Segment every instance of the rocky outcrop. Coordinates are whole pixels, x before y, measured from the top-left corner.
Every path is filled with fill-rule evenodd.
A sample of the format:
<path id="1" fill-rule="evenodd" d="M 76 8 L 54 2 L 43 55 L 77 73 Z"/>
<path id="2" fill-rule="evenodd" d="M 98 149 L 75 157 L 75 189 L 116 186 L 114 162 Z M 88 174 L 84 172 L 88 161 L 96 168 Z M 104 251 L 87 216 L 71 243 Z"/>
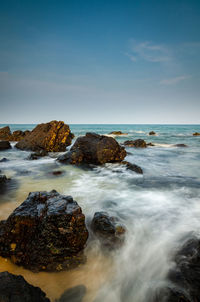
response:
<path id="1" fill-rule="evenodd" d="M 155 135 L 157 134 L 153 131 L 151 131 L 150 130 L 149 135 Z"/>
<path id="2" fill-rule="evenodd" d="M 67 290 L 61 295 L 60 299 L 55 301 L 56 302 L 82 302 L 84 297 L 86 293 L 86 287 L 83 285 L 80 285 L 76 286 Z"/>
<path id="3" fill-rule="evenodd" d="M 29 134 L 29 135 L 16 144 L 16 148 L 23 150 L 28 150 L 37 151 L 44 150 L 48 152 L 61 152 L 65 151 L 67 146 L 71 144 L 72 139 L 74 136 L 71 132 L 69 126 L 65 124 L 61 121 L 50 121 L 52 122 L 37 125 Z"/>
<path id="4" fill-rule="evenodd" d="M 85 261 L 83 250 L 88 237 L 88 232 L 85 223 L 85 217 L 76 201 L 70 196 L 61 195 L 54 190 L 50 192 L 34 192 L 30 193 L 25 201 L 9 216 L 7 220 L 0 223 L 0 256 L 10 258 L 13 263 L 24 266 L 26 268 L 35 271 L 58 271 L 73 268 Z"/>
<path id="5" fill-rule="evenodd" d="M 146 148 L 147 147 L 147 143 L 142 139 L 139 139 L 135 140 L 128 140 L 124 142 L 124 145 L 128 147 L 142 148 Z"/>
<path id="6" fill-rule="evenodd" d="M 0 140 L 17 141 L 19 141 L 29 134 L 31 132 L 28 130 L 25 131 L 17 130 L 12 133 L 11 132 L 11 131 L 9 126 L 5 126 L 7 127 L 0 128 Z"/>
<path id="7" fill-rule="evenodd" d="M 128 135 L 128 133 L 124 133 L 120 131 L 113 131 L 108 134 L 113 135 L 119 136 L 122 135 Z"/>
<path id="8" fill-rule="evenodd" d="M 142 168 L 134 164 L 129 163 L 131 162 L 126 161 L 122 161 L 121 164 L 125 165 L 127 170 L 130 170 L 135 172 L 139 174 L 143 174 L 143 172 Z"/>
<path id="9" fill-rule="evenodd" d="M 91 223 L 91 228 L 94 233 L 100 240 L 103 245 L 109 248 L 122 246 L 121 245 L 124 240 L 124 235 L 126 230 L 124 226 L 118 222 L 120 221 L 115 217 L 109 216 L 107 212 L 96 212 Z"/>
<path id="10" fill-rule="evenodd" d="M 14 275 L 8 272 L 1 272 L 0 275 L 0 301 L 3 302 L 50 302 L 50 301 L 46 296 L 46 295 L 39 287 L 35 287 L 26 282 L 26 281 L 22 276 L 18 275 Z"/>
<path id="11" fill-rule="evenodd" d="M 92 164 L 99 165 L 107 163 L 121 162 L 125 158 L 126 154 L 124 147 L 121 147 L 115 139 L 111 137 L 100 135 L 93 133 L 86 133 L 86 135 L 78 138 L 72 147 L 69 152 L 57 158 L 59 161 L 65 163 L 78 165 L 81 164 Z"/>
<path id="12" fill-rule="evenodd" d="M 11 148 L 11 146 L 9 142 L 10 141 L 0 141 L 0 151 L 6 150 Z"/>
<path id="13" fill-rule="evenodd" d="M 194 135 L 192 136 L 200 136 L 200 133 L 196 132 L 192 134 Z"/>
<path id="14" fill-rule="evenodd" d="M 42 157 L 44 157 L 48 155 L 48 152 L 44 150 L 41 150 L 34 153 L 31 153 L 28 157 L 27 159 L 30 160 L 36 160 Z"/>

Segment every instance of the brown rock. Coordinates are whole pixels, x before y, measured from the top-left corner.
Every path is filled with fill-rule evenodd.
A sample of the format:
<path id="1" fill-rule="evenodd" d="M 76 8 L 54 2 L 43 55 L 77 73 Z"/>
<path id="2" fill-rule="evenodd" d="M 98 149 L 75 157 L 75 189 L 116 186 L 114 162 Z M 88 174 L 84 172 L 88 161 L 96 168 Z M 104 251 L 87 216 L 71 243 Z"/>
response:
<path id="1" fill-rule="evenodd" d="M 129 140 L 124 142 L 124 145 L 128 147 L 144 148 L 148 147 L 147 146 L 147 143 L 142 139 L 139 139 L 135 140 Z"/>
<path id="2" fill-rule="evenodd" d="M 7 127 L 0 128 L 0 140 L 10 140 L 11 133 L 10 128 L 9 126 L 5 126 Z"/>
<path id="3" fill-rule="evenodd" d="M 10 141 L 0 141 L 0 151 L 6 150 L 11 148 L 11 146 L 9 142 Z"/>
<path id="4" fill-rule="evenodd" d="M 200 133 L 196 132 L 192 134 L 194 135 L 192 136 L 200 136 Z"/>
<path id="5" fill-rule="evenodd" d="M 151 131 L 150 130 L 149 135 L 155 135 L 157 134 L 153 131 Z"/>
<path id="6" fill-rule="evenodd" d="M 120 131 L 113 131 L 108 134 L 119 136 L 122 135 L 128 135 L 128 133 L 124 133 Z"/>
<path id="7" fill-rule="evenodd" d="M 16 147 L 23 150 L 28 150 L 37 151 L 44 150 L 48 152 L 60 152 L 65 151 L 67 146 L 71 144 L 72 139 L 74 136 L 71 132 L 69 126 L 65 124 L 61 121 L 50 121 L 52 122 L 37 125 L 25 138 L 16 144 Z"/>

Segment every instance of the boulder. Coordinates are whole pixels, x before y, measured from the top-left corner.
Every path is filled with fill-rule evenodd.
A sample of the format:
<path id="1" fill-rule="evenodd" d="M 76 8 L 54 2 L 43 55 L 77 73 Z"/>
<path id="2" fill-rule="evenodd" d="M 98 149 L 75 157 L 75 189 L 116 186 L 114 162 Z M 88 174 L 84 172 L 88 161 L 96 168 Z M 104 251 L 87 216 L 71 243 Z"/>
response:
<path id="1" fill-rule="evenodd" d="M 200 133 L 196 132 L 192 134 L 194 135 L 192 136 L 200 136 Z"/>
<path id="2" fill-rule="evenodd" d="M 23 150 L 28 150 L 37 151 L 44 150 L 48 152 L 61 152 L 65 151 L 67 146 L 71 144 L 72 139 L 74 136 L 71 132 L 69 126 L 65 124 L 61 121 L 52 121 L 50 122 L 37 125 L 27 136 L 16 144 L 16 148 Z"/>
<path id="3" fill-rule="evenodd" d="M 0 128 L 0 140 L 10 140 L 11 133 L 10 128 L 9 126 L 5 126 L 7 127 Z"/>
<path id="4" fill-rule="evenodd" d="M 115 139 L 111 137 L 100 135 L 93 133 L 86 133 L 86 135 L 78 138 L 70 150 L 70 151 L 65 154 L 58 157 L 59 161 L 64 163 L 80 165 L 78 164 L 90 164 L 99 165 L 107 163 L 121 162 L 125 158 L 126 154 L 124 147 L 121 147 Z"/>
<path id="5" fill-rule="evenodd" d="M 135 140 L 128 140 L 124 142 L 124 145 L 128 147 L 144 148 L 148 147 L 147 146 L 147 143 L 142 139 L 139 139 Z"/>
<path id="6" fill-rule="evenodd" d="M 0 223 L 0 256 L 10 258 L 13 263 L 34 271 L 57 271 L 74 268 L 85 261 L 85 257 L 83 252 L 88 236 L 88 232 L 85 223 L 85 217 L 76 201 L 70 196 L 63 196 L 54 190 L 50 192 L 34 192 L 30 193 L 25 201 L 9 216 L 7 220 Z"/>
<path id="7" fill-rule="evenodd" d="M 149 135 L 155 135 L 157 134 L 153 131 L 151 131 L 150 130 Z"/>
<path id="8" fill-rule="evenodd" d="M 50 301 L 46 296 L 46 295 L 39 287 L 35 287 L 26 282 L 26 280 L 20 275 L 14 275 L 8 272 L 1 272 L 0 275 L 0 301 L 3 302 L 50 302 Z"/>
<path id="9" fill-rule="evenodd" d="M 72 288 L 68 289 L 61 295 L 60 299 L 55 301 L 56 302 L 82 302 L 84 297 L 86 293 L 86 287 L 83 285 L 79 285 Z"/>
<path id="10" fill-rule="evenodd" d="M 31 153 L 28 157 L 27 159 L 30 160 L 36 160 L 42 157 L 44 157 L 48 155 L 48 152 L 44 150 L 41 150 L 34 153 Z"/>
<path id="11" fill-rule="evenodd" d="M 11 146 L 9 142 L 10 141 L 0 141 L 0 151 L 6 150 L 11 148 Z"/>
<path id="12" fill-rule="evenodd" d="M 108 134 L 113 135 L 119 136 L 122 135 L 128 135 L 128 133 L 124 133 L 120 131 L 113 131 Z"/>
<path id="13" fill-rule="evenodd" d="M 92 220 L 91 224 L 91 228 L 94 233 L 100 240 L 103 245 L 104 246 L 110 248 L 115 247 L 119 247 L 124 241 L 124 235 L 126 231 L 125 227 L 121 224 L 120 224 L 118 219 L 115 217 L 109 216 L 107 212 L 96 212 Z"/>
<path id="14" fill-rule="evenodd" d="M 127 170 L 130 170 L 135 172 L 139 174 L 143 174 L 143 172 L 142 168 L 134 164 L 129 163 L 131 162 L 126 161 L 122 161 L 121 164 L 125 165 Z"/>

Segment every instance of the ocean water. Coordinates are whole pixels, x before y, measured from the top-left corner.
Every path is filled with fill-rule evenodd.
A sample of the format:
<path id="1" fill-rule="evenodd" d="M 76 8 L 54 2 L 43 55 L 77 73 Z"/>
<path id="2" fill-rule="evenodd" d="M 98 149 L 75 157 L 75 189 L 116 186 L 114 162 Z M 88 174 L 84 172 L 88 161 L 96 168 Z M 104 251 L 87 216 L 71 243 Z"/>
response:
<path id="1" fill-rule="evenodd" d="M 200 125 L 69 125 L 76 137 L 89 132 L 95 132 L 101 134 L 108 134 L 112 131 L 120 130 L 128 135 L 114 137 L 120 142 L 141 138 L 156 145 L 145 149 L 127 148 L 128 154 L 125 159 L 142 167 L 144 174 L 140 175 L 126 170 L 118 164 L 110 164 L 87 171 L 71 166 L 66 166 L 58 163 L 55 159 L 58 154 L 52 154 L 48 157 L 33 161 L 26 160 L 30 152 L 22 151 L 13 148 L 7 152 L 1 151 L 0 158 L 6 157 L 10 160 L 0 164 L 0 170 L 12 179 L 9 191 L 0 193 L 0 219 L 6 219 L 11 212 L 26 199 L 29 192 L 34 191 L 55 189 L 62 194 L 72 195 L 82 208 L 88 225 L 96 211 L 106 211 L 110 214 L 117 216 L 127 229 L 126 239 L 122 248 L 109 254 L 102 250 L 97 240 L 89 240 L 86 249 L 87 263 L 72 271 L 55 273 L 33 273 L 16 266 L 4 258 L 0 258 L 0 271 L 7 270 L 14 273 L 23 275 L 27 281 L 36 286 L 41 287 L 54 302 L 65 290 L 73 286 L 83 284 L 87 287 L 87 292 L 83 302 L 146 302 L 151 301 L 157 289 L 168 284 L 166 276 L 170 268 L 174 266 L 173 256 L 177 249 L 193 234 L 200 236 L 200 137 L 194 137 L 191 133 L 200 132 Z M 11 130 L 31 130 L 36 125 L 10 125 Z M 53 176 L 52 171 L 60 170 L 64 173 L 59 176 Z M 175 144 L 185 144 L 189 147 L 176 147 Z M 152 130 L 158 134 L 154 136 L 147 135 Z"/>

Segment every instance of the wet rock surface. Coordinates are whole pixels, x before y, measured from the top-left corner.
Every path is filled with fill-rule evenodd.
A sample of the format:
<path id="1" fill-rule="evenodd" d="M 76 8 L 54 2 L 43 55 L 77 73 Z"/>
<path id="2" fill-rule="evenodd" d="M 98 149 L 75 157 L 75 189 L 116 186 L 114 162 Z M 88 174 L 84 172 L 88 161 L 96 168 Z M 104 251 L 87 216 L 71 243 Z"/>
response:
<path id="1" fill-rule="evenodd" d="M 8 272 L 1 272 L 0 275 L 0 301 L 3 302 L 50 302 L 50 301 L 46 296 L 46 295 L 39 287 L 35 287 L 26 282 L 26 281 L 22 276 L 18 275 L 14 275 Z"/>
<path id="2" fill-rule="evenodd" d="M 147 143 L 142 139 L 139 139 L 135 140 L 128 140 L 124 142 L 124 145 L 128 147 L 142 148 L 146 148 L 147 147 Z"/>
<path id="3" fill-rule="evenodd" d="M 128 133 L 124 133 L 120 131 L 113 131 L 108 134 L 113 135 L 119 136 L 122 135 L 128 135 Z"/>
<path id="4" fill-rule="evenodd" d="M 194 135 L 192 136 L 200 136 L 200 133 L 196 132 L 192 134 Z"/>
<path id="5" fill-rule="evenodd" d="M 82 302 L 84 297 L 86 293 L 86 287 L 83 285 L 80 285 L 76 286 L 67 290 L 61 295 L 60 299 L 55 301 L 56 302 Z"/>
<path id="6" fill-rule="evenodd" d="M 91 228 L 94 233 L 100 240 L 102 244 L 102 245 L 108 248 L 116 247 L 120 247 L 124 241 L 124 235 L 126 231 L 125 227 L 122 225 L 116 217 L 111 216 L 106 212 L 96 212 L 92 220 L 91 224 Z"/>
<path id="7" fill-rule="evenodd" d="M 36 160 L 42 157 L 44 157 L 48 155 L 48 152 L 44 150 L 41 150 L 34 153 L 31 153 L 28 157 L 27 159 L 30 160 Z"/>
<path id="8" fill-rule="evenodd" d="M 0 128 L 0 140 L 9 140 L 11 135 L 10 127 L 9 126 L 5 126 L 7 127 Z"/>
<path id="9" fill-rule="evenodd" d="M 124 147 L 121 147 L 118 143 L 114 138 L 96 134 L 94 133 L 86 133 L 86 135 L 78 138 L 70 150 L 70 151 L 65 154 L 58 157 L 58 161 L 65 163 L 78 165 L 81 164 L 90 164 L 99 165 L 107 163 L 117 162 L 121 162 L 125 158 L 126 154 Z"/>
<path id="10" fill-rule="evenodd" d="M 29 134 L 31 132 L 28 130 L 25 131 L 17 130 L 12 133 L 9 126 L 5 126 L 7 127 L 0 128 L 0 140 L 17 141 L 19 141 Z"/>
<path id="11" fill-rule="evenodd" d="M 156 135 L 156 132 L 152 131 L 151 132 L 150 130 L 149 135 Z"/>
<path id="12" fill-rule="evenodd" d="M 7 158 L 2 158 L 1 160 L 0 158 L 0 163 L 6 162 L 9 161 Z"/>
<path id="13" fill-rule="evenodd" d="M 130 170 L 135 172 L 139 174 L 143 174 L 143 172 L 142 168 L 137 165 L 131 163 L 127 161 L 122 161 L 121 164 L 125 165 L 127 170 Z"/>
<path id="14" fill-rule="evenodd" d="M 58 271 L 73 268 L 86 261 L 83 252 L 88 236 L 88 232 L 85 223 L 85 217 L 76 201 L 70 196 L 61 195 L 54 190 L 50 192 L 33 192 L 29 194 L 27 199 L 10 215 L 6 221 L 1 221 L 0 228 L 0 255 L 7 258 L 10 258 L 12 262 L 34 271 Z"/>
<path id="15" fill-rule="evenodd" d="M 66 150 L 66 147 L 70 145 L 74 136 L 71 132 L 69 126 L 65 124 L 61 121 L 50 121 L 52 122 L 37 125 L 26 137 L 16 144 L 17 149 L 26 150 L 39 151 L 44 150 L 48 152 L 62 152 Z"/>
<path id="16" fill-rule="evenodd" d="M 7 150 L 7 149 L 11 149 L 11 145 L 10 145 L 9 141 L 0 141 L 0 151 Z"/>

